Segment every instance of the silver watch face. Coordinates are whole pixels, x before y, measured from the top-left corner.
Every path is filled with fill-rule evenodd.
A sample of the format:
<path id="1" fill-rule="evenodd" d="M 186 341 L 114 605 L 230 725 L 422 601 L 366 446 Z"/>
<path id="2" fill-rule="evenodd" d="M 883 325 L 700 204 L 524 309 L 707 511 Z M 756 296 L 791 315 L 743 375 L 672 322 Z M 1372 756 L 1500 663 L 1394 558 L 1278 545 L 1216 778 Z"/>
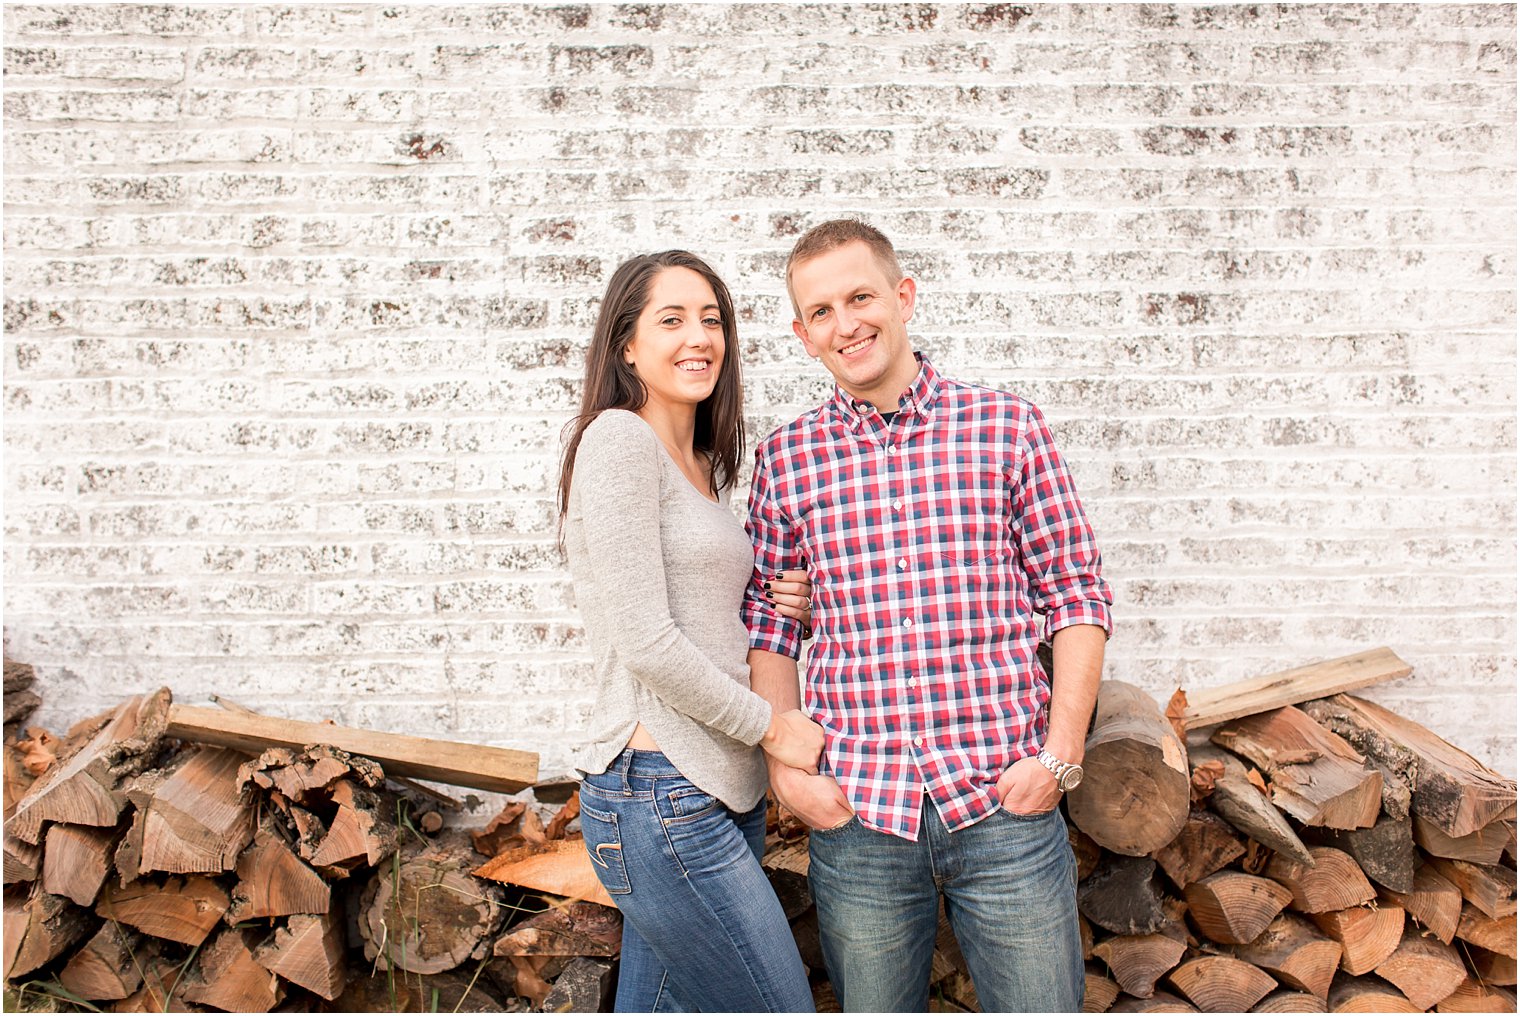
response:
<path id="1" fill-rule="evenodd" d="M 1072 764 L 1060 778 L 1058 784 L 1061 792 L 1068 792 L 1076 788 L 1082 781 L 1084 774 L 1083 768 L 1079 765 Z"/>

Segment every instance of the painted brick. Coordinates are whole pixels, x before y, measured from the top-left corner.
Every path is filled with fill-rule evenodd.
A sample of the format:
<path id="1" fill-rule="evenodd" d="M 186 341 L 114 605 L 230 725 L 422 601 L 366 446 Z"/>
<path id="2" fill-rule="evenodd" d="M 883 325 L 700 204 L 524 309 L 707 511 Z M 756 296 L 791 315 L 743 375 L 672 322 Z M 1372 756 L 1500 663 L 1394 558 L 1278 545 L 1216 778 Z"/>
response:
<path id="1" fill-rule="evenodd" d="M 577 408 L 583 355 L 607 275 L 632 252 L 681 245 L 709 257 L 734 290 L 750 442 L 827 396 L 830 383 L 793 337 L 781 266 L 794 239 L 824 217 L 861 214 L 886 229 L 921 286 L 914 339 L 948 374 L 1017 391 L 1043 406 L 1087 501 L 1119 599 L 1108 671 L 1167 695 L 1387 642 L 1418 667 L 1416 677 L 1375 692 L 1508 772 L 1514 768 L 1515 617 L 1514 5 L 973 5 L 8 5 L 5 22 L 5 645 L 45 680 L 43 723 L 59 727 L 166 680 L 186 700 L 238 681 L 248 703 L 277 712 L 299 688 L 325 687 L 309 708 L 343 721 L 532 748 L 558 773 L 589 728 L 592 678 L 553 511 L 562 428 Z"/>

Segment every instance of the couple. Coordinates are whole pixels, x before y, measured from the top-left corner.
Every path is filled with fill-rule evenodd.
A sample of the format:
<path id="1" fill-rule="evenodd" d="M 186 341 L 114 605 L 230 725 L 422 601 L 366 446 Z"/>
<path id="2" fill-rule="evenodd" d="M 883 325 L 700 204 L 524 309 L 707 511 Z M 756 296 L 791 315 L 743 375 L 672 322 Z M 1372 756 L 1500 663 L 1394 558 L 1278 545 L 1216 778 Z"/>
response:
<path id="1" fill-rule="evenodd" d="M 785 269 L 797 337 L 838 383 L 830 400 L 768 436 L 757 449 L 746 536 L 727 508 L 743 441 L 735 311 L 725 285 L 700 258 L 679 251 L 634 258 L 615 271 L 588 352 L 582 412 L 571 427 L 559 492 L 567 551 L 599 681 L 592 743 L 582 755 L 581 828 L 595 870 L 625 916 L 618 1011 L 812 1011 L 812 995 L 787 922 L 762 870 L 767 775 L 778 800 L 810 826 L 810 877 L 829 976 L 846 1011 L 926 1011 L 940 893 L 985 1011 L 1081 1010 L 1083 968 L 1075 904 L 1075 865 L 1056 804 L 1077 781 L 1109 626 L 1110 595 L 1073 482 L 1036 407 L 1016 396 L 947 379 L 913 351 L 907 332 L 917 293 L 886 237 L 865 223 L 836 219 L 813 228 L 795 245 Z M 818 633 L 806 674 L 806 713 L 801 712 L 796 659 L 809 622 Z M 1042 637 L 1054 650 L 1050 679 L 1035 660 Z"/>

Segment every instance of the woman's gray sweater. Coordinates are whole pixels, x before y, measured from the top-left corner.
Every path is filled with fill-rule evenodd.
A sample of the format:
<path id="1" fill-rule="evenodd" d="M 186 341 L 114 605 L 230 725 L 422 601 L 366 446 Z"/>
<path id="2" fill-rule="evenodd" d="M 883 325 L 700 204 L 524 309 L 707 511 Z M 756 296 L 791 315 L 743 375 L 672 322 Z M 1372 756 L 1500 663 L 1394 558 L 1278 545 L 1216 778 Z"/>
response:
<path id="1" fill-rule="evenodd" d="M 565 541 L 578 602 L 593 654 L 597 695 L 591 722 L 592 740 L 580 753 L 576 764 L 587 774 L 604 772 L 641 722 L 670 761 L 692 782 L 733 809 L 748 810 L 758 802 L 766 786 L 765 766 L 757 744 L 770 724 L 771 706 L 749 688 L 748 636 L 739 611 L 744 591 L 753 574 L 753 549 L 745 532 L 728 507 L 727 490 L 715 504 L 693 486 L 643 419 L 625 410 L 606 410 L 585 429 L 576 457 L 564 526 Z"/>

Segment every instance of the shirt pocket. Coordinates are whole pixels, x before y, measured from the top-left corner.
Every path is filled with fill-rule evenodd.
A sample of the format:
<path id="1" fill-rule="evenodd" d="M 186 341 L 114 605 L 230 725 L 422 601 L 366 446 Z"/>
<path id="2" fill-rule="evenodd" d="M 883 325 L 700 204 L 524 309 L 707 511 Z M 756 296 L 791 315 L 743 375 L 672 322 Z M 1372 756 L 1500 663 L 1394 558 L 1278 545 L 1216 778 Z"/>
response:
<path id="1" fill-rule="evenodd" d="M 587 852 L 600 881 L 610 895 L 626 894 L 632 891 L 623 854 L 623 846 L 617 814 L 605 812 L 586 805 L 583 797 L 580 817 L 582 833 Z"/>

